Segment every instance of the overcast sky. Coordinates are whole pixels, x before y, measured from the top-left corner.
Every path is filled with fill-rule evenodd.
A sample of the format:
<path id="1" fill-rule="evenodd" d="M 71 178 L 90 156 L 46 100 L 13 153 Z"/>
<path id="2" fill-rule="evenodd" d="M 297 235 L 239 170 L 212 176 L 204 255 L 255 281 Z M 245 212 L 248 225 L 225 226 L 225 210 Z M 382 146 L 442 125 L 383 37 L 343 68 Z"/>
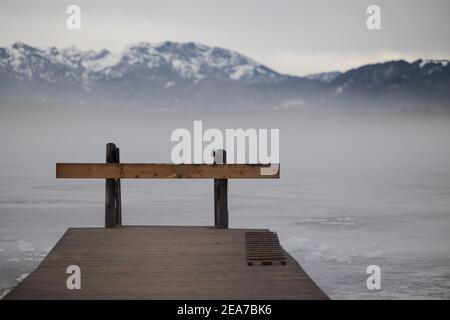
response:
<path id="1" fill-rule="evenodd" d="M 158 42 L 167 40 L 184 42 L 193 41 L 234 50 L 244 54 L 280 72 L 299 75 L 324 71 L 345 70 L 367 63 L 401 58 L 412 60 L 419 58 L 450 58 L 450 0 L 313 0 L 306 1 L 298 0 L 130 0 L 126 1 L 42 0 L 27 1 L 19 0 L 0 0 L 0 46 L 10 45 L 18 40 L 37 46 L 50 46 L 65 47 L 74 45 L 84 49 L 95 49 L 106 48 L 118 53 L 127 44 L 143 41 Z M 371 3 L 381 6 L 382 30 L 370 31 L 366 28 L 366 9 Z M 66 7 L 72 3 L 81 7 L 81 30 L 69 31 L 66 26 Z"/>

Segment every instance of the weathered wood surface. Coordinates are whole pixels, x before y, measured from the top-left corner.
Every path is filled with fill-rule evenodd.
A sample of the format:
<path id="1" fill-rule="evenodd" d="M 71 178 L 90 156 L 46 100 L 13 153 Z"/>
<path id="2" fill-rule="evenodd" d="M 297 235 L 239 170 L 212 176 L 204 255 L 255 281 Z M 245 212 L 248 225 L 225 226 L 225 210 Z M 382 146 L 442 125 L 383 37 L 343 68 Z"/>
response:
<path id="1" fill-rule="evenodd" d="M 218 229 L 210 227 L 120 227 L 114 229 L 92 228 L 70 228 L 42 262 L 39 267 L 6 296 L 6 299 L 326 299 L 328 298 L 303 270 L 296 261 L 286 253 L 286 265 L 275 264 L 267 266 L 259 265 L 248 266 L 246 257 L 245 232 L 259 230 L 229 229 Z M 74 264 L 81 268 L 81 290 L 67 290 L 66 285 L 66 267 Z"/>
<path id="2" fill-rule="evenodd" d="M 115 218 L 115 221 L 116 225 L 122 225 L 122 215 L 121 194 L 121 183 L 120 179 L 116 179 L 115 192 L 116 205 L 114 214 Z M 114 156 L 115 163 L 120 163 L 120 149 L 116 147 L 115 151 Z"/>
<path id="3" fill-rule="evenodd" d="M 118 215 L 117 198 L 118 194 L 117 179 L 106 179 L 105 182 L 105 228 L 114 228 L 117 224 L 118 226 L 118 222 L 117 213 Z M 116 151 L 117 149 L 116 145 L 112 143 L 108 143 L 106 150 L 106 163 L 118 163 Z"/>
<path id="4" fill-rule="evenodd" d="M 219 228 L 228 228 L 229 215 L 228 212 L 228 179 L 214 179 L 214 214 L 215 226 Z M 226 164 L 226 150 L 218 150 L 214 152 L 214 164 Z"/>
<path id="5" fill-rule="evenodd" d="M 258 164 L 157 164 L 145 163 L 147 164 L 131 163 L 56 163 L 56 178 L 92 178 L 115 179 L 136 179 L 140 178 L 149 179 L 181 179 L 185 178 L 210 179 L 225 179 L 229 178 L 242 179 L 278 179 L 280 175 L 279 164 L 268 165 Z"/>

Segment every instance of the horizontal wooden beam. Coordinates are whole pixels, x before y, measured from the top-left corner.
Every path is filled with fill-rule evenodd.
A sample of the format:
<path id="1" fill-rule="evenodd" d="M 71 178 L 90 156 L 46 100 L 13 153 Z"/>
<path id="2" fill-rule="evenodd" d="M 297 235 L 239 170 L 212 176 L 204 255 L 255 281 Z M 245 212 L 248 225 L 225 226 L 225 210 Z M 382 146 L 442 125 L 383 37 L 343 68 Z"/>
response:
<path id="1" fill-rule="evenodd" d="M 148 163 L 144 164 L 132 163 L 63 163 L 56 163 L 56 178 L 92 178 L 115 179 L 215 179 L 226 179 L 230 178 L 239 179 L 278 179 L 280 175 L 280 168 L 279 164 L 181 164 L 158 164 Z"/>

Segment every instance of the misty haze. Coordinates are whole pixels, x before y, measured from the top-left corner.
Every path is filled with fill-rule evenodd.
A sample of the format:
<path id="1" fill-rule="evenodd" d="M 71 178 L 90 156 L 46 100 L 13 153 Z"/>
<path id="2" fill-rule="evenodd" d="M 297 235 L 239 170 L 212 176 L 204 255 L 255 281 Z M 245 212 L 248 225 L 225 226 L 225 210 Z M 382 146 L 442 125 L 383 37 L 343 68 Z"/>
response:
<path id="1" fill-rule="evenodd" d="M 450 118 L 446 115 L 399 113 L 276 112 L 207 113 L 141 112 L 98 110 L 94 108 L 11 108 L 1 106 L 1 196 L 0 251 L 2 274 L 0 282 L 2 290 L 8 289 L 25 274 L 29 273 L 69 227 L 102 226 L 104 217 L 104 182 L 93 180 L 55 180 L 55 162 L 104 162 L 105 143 L 114 141 L 121 149 L 121 161 L 126 162 L 170 162 L 170 153 L 174 143 L 170 141 L 170 133 L 177 128 L 192 128 L 194 120 L 203 120 L 204 128 L 280 128 L 281 181 L 246 181 L 234 180 L 230 181 L 230 227 L 253 227 L 270 228 L 277 231 L 284 246 L 302 265 L 317 283 L 333 298 L 449 298 L 449 244 L 450 170 Z M 182 222 L 191 225 L 212 225 L 212 181 L 177 181 L 163 180 L 137 181 L 123 180 L 124 225 L 173 225 Z M 365 287 L 365 268 L 372 264 L 382 265 L 384 283 L 382 292 L 369 293 Z"/>

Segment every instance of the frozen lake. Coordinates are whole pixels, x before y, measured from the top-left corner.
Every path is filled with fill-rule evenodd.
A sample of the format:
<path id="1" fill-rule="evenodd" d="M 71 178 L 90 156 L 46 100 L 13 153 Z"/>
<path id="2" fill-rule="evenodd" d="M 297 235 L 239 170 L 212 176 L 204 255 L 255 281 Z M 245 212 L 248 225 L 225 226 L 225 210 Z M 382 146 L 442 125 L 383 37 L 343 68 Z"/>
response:
<path id="1" fill-rule="evenodd" d="M 104 182 L 93 180 L 55 180 L 54 163 L 59 162 L 104 162 L 105 143 L 114 141 L 121 149 L 121 161 L 126 162 L 168 162 L 173 144 L 170 140 L 172 130 L 182 127 L 192 130 L 194 120 L 203 120 L 204 128 L 280 128 L 281 180 L 230 181 L 229 201 L 230 227 L 269 228 L 278 233 L 283 245 L 301 264 L 321 288 L 334 299 L 450 298 L 450 117 L 445 115 L 377 114 L 332 115 L 327 113 L 268 112 L 213 114 L 142 113 L 137 116 L 131 112 L 105 116 L 86 112 L 11 110 L 3 107 L 0 111 L 0 248 L 0 295 L 15 285 L 35 268 L 68 227 L 102 226 L 104 222 Z M 122 181 L 123 213 L 124 224 L 187 225 L 213 225 L 212 181 L 174 180 Z M 375 264 L 381 267 L 381 290 L 368 290 L 366 286 L 366 267 Z"/>

